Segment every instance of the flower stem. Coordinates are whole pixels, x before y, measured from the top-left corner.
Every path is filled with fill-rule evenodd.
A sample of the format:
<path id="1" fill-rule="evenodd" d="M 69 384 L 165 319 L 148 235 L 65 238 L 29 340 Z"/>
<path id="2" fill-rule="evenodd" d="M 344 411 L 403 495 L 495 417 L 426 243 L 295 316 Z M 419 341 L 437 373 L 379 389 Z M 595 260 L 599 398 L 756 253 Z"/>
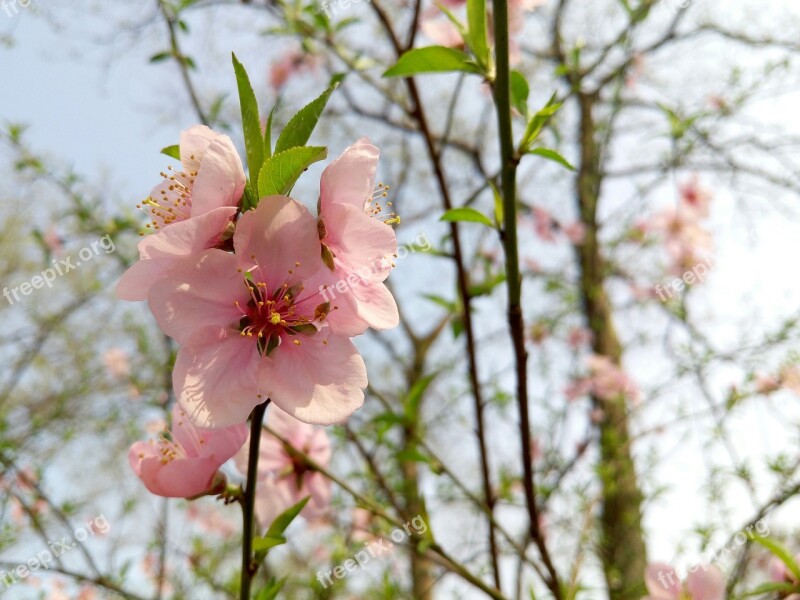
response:
<path id="1" fill-rule="evenodd" d="M 243 537 L 240 600 L 250 600 L 250 594 L 252 579 L 258 568 L 254 562 L 252 552 L 257 467 L 258 463 L 262 423 L 270 400 L 268 398 L 264 403 L 255 407 L 251 416 L 250 438 L 246 486 L 243 496 L 242 506 L 243 516 Z"/>
<path id="2" fill-rule="evenodd" d="M 527 358 L 524 335 L 524 321 L 521 304 L 521 290 L 522 286 L 518 253 L 517 222 L 516 178 L 519 159 L 514 148 L 511 109 L 508 11 L 508 0 L 495 0 L 493 4 L 496 74 L 493 91 L 497 111 L 502 170 L 501 175 L 504 220 L 502 234 L 506 265 L 506 277 L 508 297 L 508 323 L 515 356 L 520 437 L 523 468 L 523 483 L 529 520 L 529 536 L 537 545 L 548 574 L 546 582 L 556 600 L 560 600 L 562 596 L 558 576 L 542 534 L 539 523 L 539 515 L 533 482 L 530 421 L 528 401 Z"/>

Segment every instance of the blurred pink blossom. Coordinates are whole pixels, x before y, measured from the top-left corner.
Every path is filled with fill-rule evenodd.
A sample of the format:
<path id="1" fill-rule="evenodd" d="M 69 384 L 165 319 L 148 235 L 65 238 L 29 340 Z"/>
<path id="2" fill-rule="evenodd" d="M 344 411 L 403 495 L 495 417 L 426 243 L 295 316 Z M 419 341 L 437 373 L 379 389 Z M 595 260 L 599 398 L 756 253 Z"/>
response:
<path id="1" fill-rule="evenodd" d="M 258 481 L 256 489 L 256 514 L 261 525 L 267 528 L 279 514 L 309 495 L 310 499 L 301 513 L 307 520 L 312 521 L 323 518 L 328 509 L 332 495 L 331 482 L 321 473 L 310 468 L 304 461 L 291 453 L 278 438 L 265 429 L 261 435 L 258 466 Z M 299 421 L 275 405 L 271 405 L 267 410 L 266 425 L 287 441 L 289 446 L 304 453 L 321 466 L 327 468 L 330 462 L 331 450 L 330 441 L 324 429 Z M 243 473 L 247 472 L 249 441 L 236 456 L 236 466 Z"/>
<path id="2" fill-rule="evenodd" d="M 128 376 L 130 372 L 130 366 L 127 352 L 120 348 L 110 348 L 103 355 L 103 362 L 108 373 L 111 377 L 120 379 Z"/>
<path id="3" fill-rule="evenodd" d="M 649 594 L 645 599 L 650 600 L 725 600 L 725 579 L 719 568 L 714 565 L 689 573 L 685 581 L 681 582 L 673 568 L 665 563 L 653 563 L 647 566 L 645 573 L 645 583 Z"/>

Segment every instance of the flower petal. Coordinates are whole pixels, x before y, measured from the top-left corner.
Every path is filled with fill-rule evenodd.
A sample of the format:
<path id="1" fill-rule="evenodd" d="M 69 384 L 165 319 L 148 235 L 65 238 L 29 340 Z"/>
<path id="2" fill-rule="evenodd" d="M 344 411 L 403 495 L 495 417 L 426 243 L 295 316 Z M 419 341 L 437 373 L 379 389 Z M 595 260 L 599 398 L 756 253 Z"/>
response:
<path id="1" fill-rule="evenodd" d="M 221 235 L 225 230 L 237 211 L 236 207 L 230 206 L 225 206 L 210 211 L 196 217 L 181 221 L 177 221 L 165 227 L 155 234 L 147 236 L 139 243 L 140 258 L 147 259 L 187 255 L 217 246 L 220 242 Z"/>
<path id="2" fill-rule="evenodd" d="M 693 572 L 688 575 L 686 582 L 686 586 L 692 600 L 724 600 L 726 588 L 724 575 L 719 568 L 714 565 L 710 565 L 702 570 Z"/>
<path id="3" fill-rule="evenodd" d="M 320 184 L 320 198 L 321 210 L 325 211 L 332 204 L 344 204 L 353 206 L 363 213 L 367 201 L 372 195 L 380 152 L 378 148 L 370 143 L 367 138 L 361 138 L 347 149 L 323 171 Z"/>
<path id="4" fill-rule="evenodd" d="M 353 206 L 336 204 L 322 209 L 322 216 L 325 226 L 326 234 L 323 241 L 334 253 L 335 263 L 349 273 L 356 273 L 365 280 L 383 281 L 391 271 L 387 264 L 392 262 L 397 253 L 397 241 L 395 232 L 391 227 L 377 218 L 370 216 Z"/>
<path id="5" fill-rule="evenodd" d="M 674 569 L 669 565 L 665 563 L 652 563 L 647 566 L 645 573 L 645 583 L 648 591 L 653 600 L 678 600 L 682 591 L 682 585 L 680 579 Z"/>
<path id="6" fill-rule="evenodd" d="M 261 199 L 256 209 L 243 214 L 238 223 L 234 237 L 234 246 L 242 261 L 259 264 L 260 270 L 258 279 L 267 283 L 271 289 L 276 289 L 286 283 L 291 286 L 311 276 L 322 267 L 321 252 L 316 221 L 309 211 L 297 201 L 284 196 L 269 196 Z"/>
<path id="7" fill-rule="evenodd" d="M 253 339 L 220 327 L 207 327 L 194 334 L 179 351 L 173 373 L 173 383 L 180 405 L 198 427 L 215 429 L 245 422 L 254 407 L 266 400 L 259 397 L 257 375 L 260 357 Z"/>
<path id="8" fill-rule="evenodd" d="M 237 259 L 224 251 L 212 249 L 176 262 L 169 275 L 154 284 L 149 295 L 149 305 L 161 329 L 180 343 L 184 343 L 195 331 L 208 326 L 226 327 L 238 322 L 243 313 L 235 304 L 236 300 L 244 307 L 249 299 L 248 292 L 242 273 L 237 272 Z"/>
<path id="9" fill-rule="evenodd" d="M 230 139 L 226 136 L 220 135 L 217 140 L 212 141 L 203 157 L 193 185 L 192 194 L 192 217 L 199 216 L 219 207 L 233 207 L 237 205 L 242 195 L 246 183 L 246 179 L 239 155 Z"/>
<path id="10" fill-rule="evenodd" d="M 263 361 L 259 377 L 261 389 L 278 406 L 294 417 L 307 423 L 327 425 L 343 421 L 364 403 L 363 389 L 367 384 L 366 368 L 363 360 L 355 347 L 347 337 L 334 335 L 327 328 L 313 335 L 296 337 L 299 345 L 284 337 L 280 346 L 273 351 L 272 355 Z"/>

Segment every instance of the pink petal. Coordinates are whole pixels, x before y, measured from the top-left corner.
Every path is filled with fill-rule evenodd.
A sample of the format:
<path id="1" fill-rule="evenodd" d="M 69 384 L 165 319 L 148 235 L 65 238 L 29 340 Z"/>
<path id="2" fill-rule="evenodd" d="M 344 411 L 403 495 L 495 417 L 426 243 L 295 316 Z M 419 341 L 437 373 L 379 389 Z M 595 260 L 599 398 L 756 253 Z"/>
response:
<path id="1" fill-rule="evenodd" d="M 219 327 L 207 327 L 193 335 L 179 351 L 173 373 L 173 384 L 179 403 L 198 427 L 215 429 L 245 422 L 255 406 L 265 401 L 265 397 L 258 397 L 257 375 L 260 356 L 252 339 Z"/>
<path id="2" fill-rule="evenodd" d="M 316 221 L 309 211 L 297 201 L 284 196 L 270 196 L 260 200 L 256 209 L 243 214 L 238 223 L 234 237 L 234 246 L 241 260 L 253 263 L 251 256 L 255 256 L 254 260 L 260 268 L 257 279 L 266 282 L 271 289 L 276 289 L 286 283 L 291 286 L 311 276 L 322 267 L 321 252 Z"/>
<path id="3" fill-rule="evenodd" d="M 179 145 L 183 169 L 188 173 L 198 171 L 203 157 L 207 149 L 211 143 L 223 135 L 216 132 L 204 125 L 195 125 L 181 132 Z"/>
<path id="4" fill-rule="evenodd" d="M 369 283 L 355 288 L 353 294 L 358 304 L 358 314 L 372 329 L 390 329 L 396 327 L 399 322 L 399 316 L 395 299 L 384 283 Z"/>
<path id="5" fill-rule="evenodd" d="M 139 301 L 146 300 L 153 283 L 164 277 L 169 270 L 174 266 L 174 258 L 162 258 L 158 259 L 140 260 L 133 264 L 122 276 L 115 289 L 115 293 L 118 298 L 128 301 Z"/>
<path id="6" fill-rule="evenodd" d="M 202 429 L 195 426 L 177 402 L 173 408 L 171 429 L 174 440 L 182 446 L 188 455 L 212 458 L 221 466 L 241 449 L 249 434 L 249 427 L 245 422 L 218 429 Z"/>
<path id="7" fill-rule="evenodd" d="M 686 581 L 686 587 L 692 599 L 693 600 L 724 600 L 726 588 L 724 575 L 716 565 L 712 565 L 704 570 L 699 570 L 689 574 Z"/>
<path id="8" fill-rule="evenodd" d="M 372 195 L 380 152 L 378 148 L 370 143 L 367 138 L 361 138 L 349 147 L 325 169 L 322 175 L 320 185 L 320 205 L 322 211 L 326 211 L 330 204 L 339 204 L 350 205 L 363 212 L 367 201 Z"/>
<path id="9" fill-rule="evenodd" d="M 224 206 L 183 221 L 177 221 L 165 227 L 155 234 L 147 236 L 140 242 L 138 248 L 142 259 L 182 256 L 197 252 L 217 246 L 220 242 L 220 238 L 237 211 L 236 207 L 230 206 Z"/>
<path id="10" fill-rule="evenodd" d="M 363 279 L 378 281 L 383 281 L 390 271 L 382 267 L 384 259 L 392 261 L 397 252 L 397 241 L 395 232 L 389 225 L 353 206 L 335 204 L 322 209 L 321 215 L 325 225 L 326 235 L 323 241 L 333 251 L 336 264 L 340 266 L 348 273 L 357 273 Z"/>
<path id="11" fill-rule="evenodd" d="M 363 389 L 367 384 L 366 366 L 356 348 L 346 336 L 328 335 L 330 330 L 324 330 L 309 336 L 297 336 L 301 342 L 299 346 L 286 339 L 271 355 L 263 361 L 259 379 L 262 391 L 277 405 L 291 415 L 303 422 L 326 425 L 342 422 L 364 403 Z M 328 344 L 322 344 L 326 337 Z"/>
<path id="12" fill-rule="evenodd" d="M 246 179 L 240 157 L 228 136 L 221 136 L 210 144 L 201 162 L 192 190 L 192 216 L 196 217 L 217 208 L 237 206 L 245 187 Z"/>
<path id="13" fill-rule="evenodd" d="M 270 478 L 258 481 L 256 491 L 256 516 L 261 527 L 265 529 L 269 527 L 277 516 L 301 500 L 288 479 L 284 479 L 277 481 Z"/>
<path id="14" fill-rule="evenodd" d="M 238 261 L 234 256 L 223 251 L 212 249 L 195 256 L 178 261 L 168 277 L 160 280 L 152 287 L 149 297 L 149 305 L 161 329 L 180 343 L 184 343 L 195 331 L 211 325 L 224 327 L 238 323 L 243 313 L 234 303 L 239 300 L 241 306 L 245 306 L 249 298 L 243 275 L 237 271 Z M 251 341 L 251 345 L 255 350 L 255 343 Z"/>
<path id="15" fill-rule="evenodd" d="M 654 600 L 676 600 L 680 597 L 682 590 L 682 585 L 680 579 L 674 570 L 670 565 L 663 563 L 652 563 L 647 566 L 645 573 L 645 583 L 648 591 Z"/>
<path id="16" fill-rule="evenodd" d="M 166 464 L 162 463 L 160 458 L 149 458 L 142 461 L 141 468 L 141 479 L 150 492 L 159 496 L 187 498 L 199 495 L 207 491 L 211 488 L 219 466 L 213 458 L 202 457 L 198 458 L 176 459 Z"/>

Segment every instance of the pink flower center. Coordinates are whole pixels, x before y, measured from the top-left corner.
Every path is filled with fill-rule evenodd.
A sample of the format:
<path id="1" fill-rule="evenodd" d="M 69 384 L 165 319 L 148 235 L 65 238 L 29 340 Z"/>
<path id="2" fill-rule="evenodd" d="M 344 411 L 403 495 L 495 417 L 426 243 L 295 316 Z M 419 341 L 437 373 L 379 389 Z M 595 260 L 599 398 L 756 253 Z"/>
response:
<path id="1" fill-rule="evenodd" d="M 267 356 L 285 340 L 291 338 L 291 342 L 296 345 L 301 345 L 302 341 L 295 336 L 299 334 L 314 335 L 318 330 L 315 324 L 324 320 L 330 310 L 330 304 L 326 302 L 318 305 L 311 315 L 307 314 L 307 301 L 313 299 L 314 295 L 303 298 L 299 297 L 305 288 L 301 284 L 293 287 L 284 284 L 270 293 L 266 282 L 256 282 L 246 277 L 243 282 L 247 286 L 250 297 L 247 305 L 243 307 L 238 300 L 233 303 L 243 312 L 238 328 L 242 336 L 255 337 L 259 353 Z"/>
<path id="2" fill-rule="evenodd" d="M 192 200 L 191 191 L 198 172 L 174 171 L 170 165 L 168 173 L 162 172 L 161 176 L 166 180 L 166 185 L 159 186 L 159 191 L 145 200 L 136 208 L 141 208 L 147 212 L 151 218 L 151 222 L 145 226 L 149 229 L 158 230 L 177 221 L 187 220 L 191 215 Z M 194 160 L 194 155 L 190 158 Z"/>

